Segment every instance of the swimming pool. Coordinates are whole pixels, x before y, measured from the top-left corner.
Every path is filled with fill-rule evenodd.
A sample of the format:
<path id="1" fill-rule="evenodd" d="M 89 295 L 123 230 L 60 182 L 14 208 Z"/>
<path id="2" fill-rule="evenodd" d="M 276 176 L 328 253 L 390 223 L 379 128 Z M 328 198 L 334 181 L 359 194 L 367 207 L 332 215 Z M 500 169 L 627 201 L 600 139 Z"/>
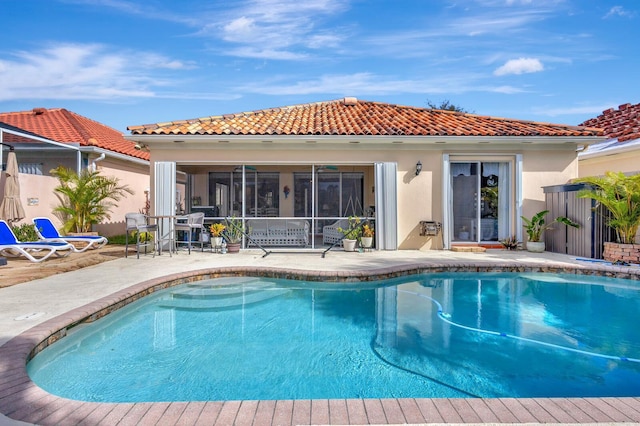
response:
<path id="1" fill-rule="evenodd" d="M 329 284 L 250 278 L 226 278 L 183 285 L 147 297 L 97 322 L 75 329 L 70 335 L 37 355 L 27 367 L 35 383 L 49 392 L 72 399 L 108 402 L 151 401 L 416 397 L 638 396 L 640 392 L 640 334 L 632 322 L 640 300 L 638 282 L 572 275 L 498 273 L 494 274 L 451 273 L 417 275 L 373 283 Z"/>

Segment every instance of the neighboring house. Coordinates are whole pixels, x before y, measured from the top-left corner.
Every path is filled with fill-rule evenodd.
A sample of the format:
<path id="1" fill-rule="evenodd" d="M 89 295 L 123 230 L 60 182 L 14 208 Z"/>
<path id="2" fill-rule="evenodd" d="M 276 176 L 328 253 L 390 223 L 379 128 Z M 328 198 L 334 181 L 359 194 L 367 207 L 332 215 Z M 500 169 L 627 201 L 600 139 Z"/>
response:
<path id="1" fill-rule="evenodd" d="M 186 211 L 204 210 L 210 219 L 234 215 L 249 220 L 250 233 L 257 233 L 267 245 L 287 245 L 286 235 L 300 232 L 300 218 L 309 223 L 310 237 L 307 247 L 322 248 L 328 246 L 324 232 L 335 234 L 337 222 L 347 216 L 369 216 L 375 220 L 377 248 L 387 250 L 440 248 L 468 244 L 495 245 L 502 239 L 516 234 L 522 242 L 521 214 L 530 216 L 545 207 L 544 186 L 565 183 L 578 176 L 577 148 L 602 140 L 598 129 L 542 123 L 366 101 L 348 97 L 343 99 L 195 119 L 128 127 L 132 134 L 128 137 L 153 153 L 151 187 L 152 207 L 157 215 L 175 213 L 177 178 L 186 179 Z M 442 231 L 434 236 L 423 235 L 423 222 L 434 222 L 430 228 Z"/>
<path id="2" fill-rule="evenodd" d="M 609 171 L 629 173 L 640 173 L 640 103 L 633 105 L 627 103 L 620 106 L 616 109 L 610 108 L 595 118 L 590 119 L 581 124 L 585 126 L 601 128 L 606 140 L 592 145 L 579 153 L 579 177 L 594 176 L 600 176 Z"/>
<path id="3" fill-rule="evenodd" d="M 149 153 L 135 148 L 135 143 L 124 138 L 123 134 L 114 129 L 63 108 L 48 109 L 42 108 L 35 108 L 30 111 L 0 113 L 0 123 L 5 123 L 4 128 L 0 127 L 4 141 L 14 145 L 20 173 L 21 196 L 26 216 L 25 221 L 30 222 L 33 217 L 44 216 L 53 218 L 58 226 L 61 222 L 51 212 L 59 203 L 52 190 L 58 183 L 57 179 L 51 176 L 50 170 L 62 165 L 78 171 L 88 167 L 98 169 L 104 176 L 114 176 L 134 190 L 135 195 L 127 195 L 111 213 L 111 219 L 105 223 L 98 224 L 94 230 L 108 236 L 124 233 L 124 214 L 130 211 L 137 212 L 145 208 L 149 190 Z M 25 132 L 22 136 L 15 135 L 16 130 Z M 30 136 L 48 138 L 48 142 Z M 2 159 L 4 165 L 6 153 Z"/>

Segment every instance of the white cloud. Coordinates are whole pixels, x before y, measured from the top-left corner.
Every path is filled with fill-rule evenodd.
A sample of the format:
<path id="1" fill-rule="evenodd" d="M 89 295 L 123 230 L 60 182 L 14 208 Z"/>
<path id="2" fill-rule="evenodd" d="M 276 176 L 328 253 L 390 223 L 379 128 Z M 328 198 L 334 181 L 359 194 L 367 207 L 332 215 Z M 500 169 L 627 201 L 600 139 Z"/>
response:
<path id="1" fill-rule="evenodd" d="M 544 70 L 544 66 L 540 60 L 533 58 L 520 58 L 507 61 L 505 64 L 498 68 L 494 71 L 494 75 L 499 76 L 514 74 L 520 74 L 540 72 Z"/>
<path id="2" fill-rule="evenodd" d="M 604 19 L 605 19 L 617 16 L 624 17 L 631 17 L 635 16 L 635 13 L 626 10 L 621 6 L 613 6 L 603 18 Z"/>
<path id="3" fill-rule="evenodd" d="M 0 60 L 0 101 L 28 99 L 104 99 L 157 96 L 152 88 L 168 85 L 167 81 L 150 75 L 157 69 L 172 70 L 188 68 L 192 65 L 169 59 L 160 55 L 141 52 L 109 52 L 106 46 L 95 44 L 56 44 L 39 51 L 21 51 L 14 53 L 13 58 L 5 54 L 6 59 Z M 131 57 L 137 57 L 139 61 L 131 61 Z"/>
<path id="4" fill-rule="evenodd" d="M 198 34 L 218 38 L 233 45 L 224 52 L 231 56 L 285 60 L 298 60 L 309 56 L 301 50 L 307 48 L 335 47 L 345 38 L 336 30 L 321 28 L 322 19 L 347 9 L 348 0 L 309 0 L 305 1 L 293 0 L 251 0 L 240 3 L 238 7 L 230 9 L 225 16 L 220 17 L 203 27 Z"/>
<path id="5" fill-rule="evenodd" d="M 286 50 L 278 49 L 273 49 L 257 48 L 250 46 L 242 46 L 240 47 L 231 49 L 226 51 L 227 54 L 234 56 L 245 58 L 263 59 L 284 60 L 302 60 L 308 56 L 304 54 L 300 54 Z"/>
<path id="6" fill-rule="evenodd" d="M 498 87 L 494 87 L 487 89 L 487 91 L 504 94 L 517 94 L 525 92 L 525 90 L 511 86 L 496 86 Z"/>
<path id="7" fill-rule="evenodd" d="M 413 79 L 402 79 L 366 72 L 349 74 L 326 74 L 314 79 L 296 80 L 290 76 L 278 76 L 265 81 L 259 81 L 236 88 L 237 91 L 244 93 L 256 93 L 270 95 L 298 95 L 321 94 L 337 94 L 341 96 L 352 96 L 356 94 L 360 96 L 376 95 L 407 94 L 430 94 L 482 92 L 501 93 L 509 94 L 521 92 L 522 90 L 508 86 L 487 86 L 479 83 L 480 76 L 464 73 L 433 77 L 421 80 Z"/>
<path id="8" fill-rule="evenodd" d="M 242 16 L 226 24 L 223 29 L 224 31 L 224 37 L 227 41 L 242 42 L 250 41 L 254 37 L 256 36 L 257 29 L 255 24 L 255 20 Z"/>

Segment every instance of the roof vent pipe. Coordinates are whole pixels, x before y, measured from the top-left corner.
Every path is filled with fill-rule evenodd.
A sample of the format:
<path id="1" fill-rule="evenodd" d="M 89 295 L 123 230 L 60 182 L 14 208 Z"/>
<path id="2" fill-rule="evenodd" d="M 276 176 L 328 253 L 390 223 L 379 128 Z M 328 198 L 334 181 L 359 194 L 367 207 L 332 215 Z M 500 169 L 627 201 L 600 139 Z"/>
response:
<path id="1" fill-rule="evenodd" d="M 343 101 L 344 105 L 348 106 L 352 106 L 357 105 L 358 102 L 356 97 L 345 97 Z"/>

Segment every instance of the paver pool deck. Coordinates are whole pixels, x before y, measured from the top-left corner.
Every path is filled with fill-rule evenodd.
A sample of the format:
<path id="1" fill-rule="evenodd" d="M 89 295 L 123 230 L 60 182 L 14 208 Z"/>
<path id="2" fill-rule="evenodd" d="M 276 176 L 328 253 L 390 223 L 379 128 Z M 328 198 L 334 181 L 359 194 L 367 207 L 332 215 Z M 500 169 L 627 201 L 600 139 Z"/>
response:
<path id="1" fill-rule="evenodd" d="M 75 425 L 200 425 L 396 424 L 487 423 L 556 423 L 567 424 L 640 423 L 640 398 L 566 398 L 364 399 L 177 402 L 157 403 L 98 403 L 69 400 L 49 394 L 30 381 L 25 368 L 27 359 L 42 342 L 53 342 L 74 324 L 113 310 L 125 300 L 170 281 L 179 282 L 227 273 L 260 274 L 293 278 L 324 275 L 327 279 L 356 278 L 372 274 L 384 277 L 412 272 L 453 270 L 458 271 L 542 271 L 605 275 L 640 279 L 640 268 L 577 260 L 573 257 L 550 253 L 535 254 L 522 251 L 487 250 L 484 254 L 444 251 L 392 251 L 360 253 L 329 252 L 323 259 L 318 252 L 308 253 L 275 252 L 264 258 L 261 251 L 245 251 L 238 254 L 219 254 L 195 252 L 161 256 L 119 259 L 75 271 L 0 289 L 0 424 Z"/>

